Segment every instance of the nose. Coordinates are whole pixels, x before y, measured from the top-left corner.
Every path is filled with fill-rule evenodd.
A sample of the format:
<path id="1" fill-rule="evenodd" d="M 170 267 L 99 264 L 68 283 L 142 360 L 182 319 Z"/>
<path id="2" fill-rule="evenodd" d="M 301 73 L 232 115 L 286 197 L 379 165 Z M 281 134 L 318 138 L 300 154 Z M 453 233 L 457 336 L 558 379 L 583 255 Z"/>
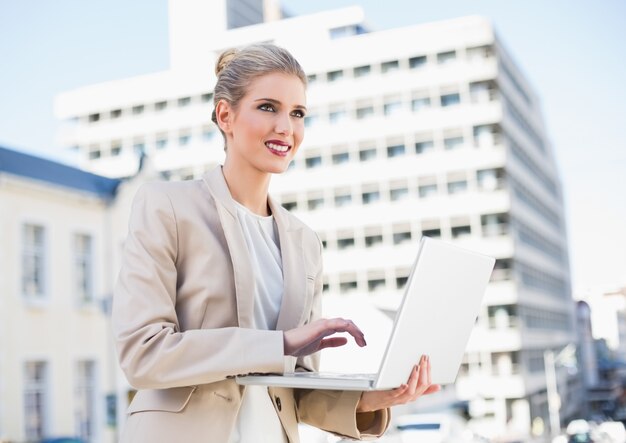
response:
<path id="1" fill-rule="evenodd" d="M 275 133 L 283 135 L 291 135 L 293 132 L 293 128 L 291 118 L 289 113 L 279 113 L 277 115 L 275 127 Z"/>

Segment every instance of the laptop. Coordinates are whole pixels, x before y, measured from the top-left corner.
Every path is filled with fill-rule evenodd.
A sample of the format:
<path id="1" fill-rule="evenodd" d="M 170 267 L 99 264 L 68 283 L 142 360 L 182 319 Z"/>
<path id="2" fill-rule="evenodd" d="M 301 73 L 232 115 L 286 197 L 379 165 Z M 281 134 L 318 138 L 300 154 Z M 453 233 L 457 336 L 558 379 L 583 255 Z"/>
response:
<path id="1" fill-rule="evenodd" d="M 349 374 L 313 372 L 293 372 L 281 374 L 252 374 L 236 377 L 237 383 L 243 385 L 259 385 L 314 389 L 349 390 L 383 390 L 396 388 L 407 381 L 414 365 L 418 363 L 422 354 L 430 356 L 432 384 L 449 384 L 455 381 L 467 343 L 480 310 L 483 297 L 495 263 L 495 259 L 439 240 L 423 237 L 420 242 L 418 253 L 405 288 L 405 292 L 395 317 L 394 325 L 377 374 Z"/>

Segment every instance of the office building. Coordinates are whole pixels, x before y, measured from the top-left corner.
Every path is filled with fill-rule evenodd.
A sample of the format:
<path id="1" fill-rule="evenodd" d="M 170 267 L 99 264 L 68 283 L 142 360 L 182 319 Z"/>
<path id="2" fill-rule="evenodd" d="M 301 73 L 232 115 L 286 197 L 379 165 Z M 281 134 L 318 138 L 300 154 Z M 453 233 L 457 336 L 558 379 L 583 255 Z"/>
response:
<path id="1" fill-rule="evenodd" d="M 183 46 L 171 45 L 173 65 L 168 71 L 94 85 L 59 95 L 56 114 L 64 121 L 60 136 L 65 146 L 80 151 L 85 169 L 118 178 L 135 174 L 141 152 L 149 155 L 158 171 L 171 179 L 193 179 L 224 159 L 223 140 L 209 117 L 213 108 L 214 62 L 221 50 L 257 42 L 273 42 L 290 50 L 302 64 L 309 78 L 305 141 L 287 173 L 274 179 L 271 190 L 285 206 L 319 233 L 325 248 L 325 292 L 336 295 L 358 294 L 371 303 L 393 304 L 405 285 L 420 236 L 435 237 L 497 257 L 496 267 L 456 385 L 457 399 L 465 401 L 478 429 L 490 437 L 550 430 L 543 350 L 558 350 L 576 339 L 561 185 L 537 95 L 506 49 L 489 21 L 475 16 L 381 31 L 371 30 L 361 9 L 354 7 L 223 30 Z M 580 378 L 560 372 L 561 418 L 573 417 L 579 409 Z M 182 15 L 195 13 L 189 3 L 169 7 Z M 172 21 L 174 36 L 181 21 Z"/>

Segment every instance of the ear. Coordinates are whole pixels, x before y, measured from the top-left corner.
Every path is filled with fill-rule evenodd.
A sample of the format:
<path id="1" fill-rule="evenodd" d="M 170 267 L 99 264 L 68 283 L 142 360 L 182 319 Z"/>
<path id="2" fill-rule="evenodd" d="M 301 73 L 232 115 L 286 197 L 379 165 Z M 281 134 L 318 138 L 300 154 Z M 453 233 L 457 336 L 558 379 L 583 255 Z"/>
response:
<path id="1" fill-rule="evenodd" d="M 217 104 L 215 110 L 217 123 L 220 129 L 226 134 L 230 134 L 231 130 L 232 122 L 234 115 L 232 107 L 229 103 L 222 99 Z"/>

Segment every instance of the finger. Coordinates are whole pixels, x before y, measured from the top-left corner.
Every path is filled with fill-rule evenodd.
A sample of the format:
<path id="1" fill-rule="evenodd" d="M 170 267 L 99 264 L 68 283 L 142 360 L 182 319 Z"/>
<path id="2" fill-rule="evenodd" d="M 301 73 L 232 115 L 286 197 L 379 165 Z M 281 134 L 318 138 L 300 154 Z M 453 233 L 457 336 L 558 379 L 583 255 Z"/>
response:
<path id="1" fill-rule="evenodd" d="M 423 364 L 423 359 L 421 359 L 419 364 L 415 366 L 414 366 L 409 379 L 407 383 L 408 387 L 406 394 L 410 397 L 414 394 L 418 384 L 418 375 L 421 370 L 420 368 Z"/>
<path id="2" fill-rule="evenodd" d="M 425 395 L 434 393 L 439 391 L 442 389 L 441 385 L 435 384 L 431 385 L 424 391 L 424 393 Z"/>
<path id="3" fill-rule="evenodd" d="M 428 385 L 427 379 L 428 375 L 428 361 L 426 356 L 423 356 L 420 364 L 419 371 L 418 379 L 417 383 L 419 387 L 425 389 Z"/>
<path id="4" fill-rule="evenodd" d="M 327 320 L 325 326 L 327 330 L 335 332 L 347 332 L 354 338 L 356 343 L 361 347 L 366 346 L 366 343 L 363 332 L 350 320 L 345 319 L 341 318 L 335 318 L 333 319 Z"/>
<path id="5" fill-rule="evenodd" d="M 432 374 L 431 367 L 431 363 L 430 356 L 428 356 L 426 357 L 427 361 L 427 376 L 426 380 L 428 385 L 430 385 L 432 384 L 432 380 L 431 376 Z"/>
<path id="6" fill-rule="evenodd" d="M 319 350 L 330 347 L 339 347 L 344 345 L 348 342 L 347 338 L 343 337 L 334 337 L 327 339 L 323 339 L 320 343 Z"/>

